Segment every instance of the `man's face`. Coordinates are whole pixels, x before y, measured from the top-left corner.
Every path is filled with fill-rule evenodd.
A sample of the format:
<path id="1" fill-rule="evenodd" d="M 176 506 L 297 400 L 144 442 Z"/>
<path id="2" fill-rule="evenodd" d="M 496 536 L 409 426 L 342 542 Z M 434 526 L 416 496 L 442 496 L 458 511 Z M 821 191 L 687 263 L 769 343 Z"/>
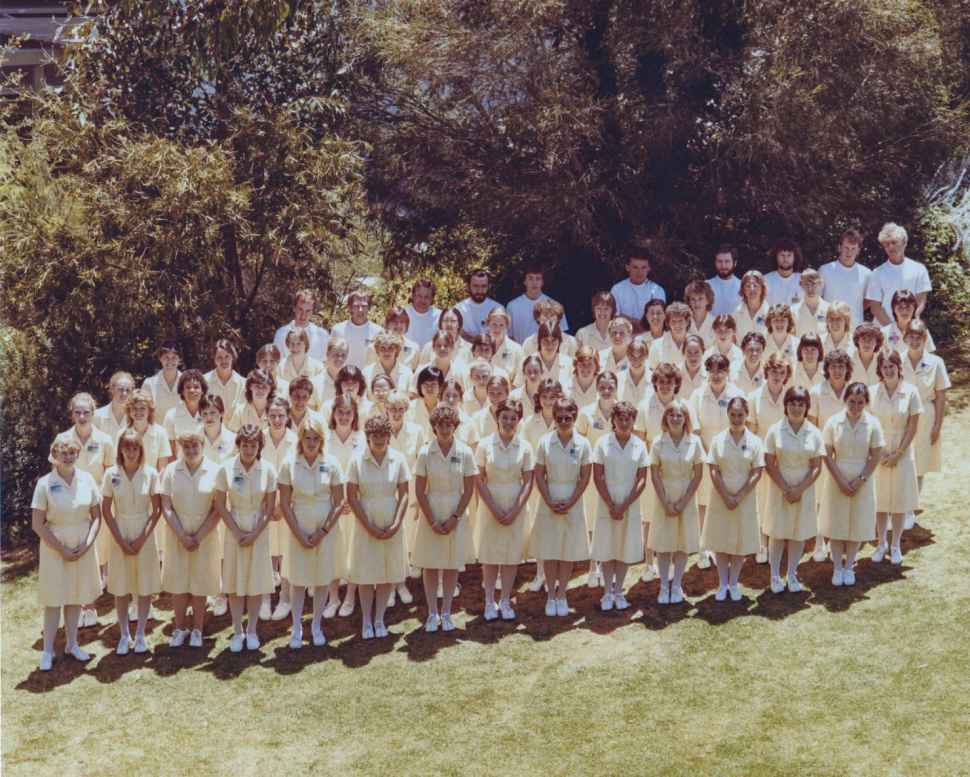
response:
<path id="1" fill-rule="evenodd" d="M 476 303 L 482 303 L 487 298 L 489 282 L 487 277 L 483 276 L 473 276 L 468 283 L 469 294 L 472 300 Z"/>
<path id="2" fill-rule="evenodd" d="M 906 242 L 899 238 L 894 238 L 882 241 L 879 241 L 888 257 L 893 262 L 898 263 L 902 261 L 904 257 Z"/>
<path id="3" fill-rule="evenodd" d="M 733 256 L 729 253 L 720 253 L 715 255 L 715 269 L 719 278 L 726 279 L 730 277 L 734 271 L 735 263 Z"/>
<path id="4" fill-rule="evenodd" d="M 847 266 L 852 266 L 856 260 L 860 252 L 861 247 L 859 243 L 848 240 L 842 240 L 839 247 L 839 259 L 841 263 Z"/>
<path id="5" fill-rule="evenodd" d="M 430 307 L 433 301 L 433 295 L 431 289 L 425 286 L 421 286 L 414 289 L 412 293 L 412 304 L 415 310 L 419 313 L 425 313 Z"/>
<path id="6" fill-rule="evenodd" d="M 793 270 L 795 261 L 795 255 L 793 251 L 782 250 L 777 253 L 776 258 L 776 265 L 778 270 L 784 272 L 790 272 Z"/>
<path id="7" fill-rule="evenodd" d="M 649 260 L 645 258 L 630 258 L 626 266 L 628 277 L 631 283 L 639 285 L 645 282 L 651 269 Z"/>
<path id="8" fill-rule="evenodd" d="M 531 299 L 537 298 L 542 292 L 543 288 L 544 278 L 541 273 L 527 273 L 524 277 L 525 294 Z"/>
<path id="9" fill-rule="evenodd" d="M 301 298 L 295 303 L 294 312 L 294 317 L 295 321 L 298 325 L 303 326 L 308 322 L 313 312 L 314 302 L 313 298 Z"/>
<path id="10" fill-rule="evenodd" d="M 352 322 L 356 325 L 362 325 L 367 321 L 370 305 L 368 300 L 356 296 L 350 304 L 350 314 Z"/>

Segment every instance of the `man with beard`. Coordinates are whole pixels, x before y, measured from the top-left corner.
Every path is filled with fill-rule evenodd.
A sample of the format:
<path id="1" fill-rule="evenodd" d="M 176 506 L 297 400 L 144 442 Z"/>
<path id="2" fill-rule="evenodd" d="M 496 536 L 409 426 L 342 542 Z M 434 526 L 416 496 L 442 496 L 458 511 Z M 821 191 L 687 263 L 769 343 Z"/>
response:
<path id="1" fill-rule="evenodd" d="M 411 296 L 411 304 L 405 309 L 410 319 L 406 337 L 422 347 L 431 340 L 436 331 L 441 310 L 433 305 L 436 289 L 434 282 L 425 278 L 420 278 L 413 284 Z"/>
<path id="2" fill-rule="evenodd" d="M 846 229 L 840 237 L 838 258 L 823 265 L 819 271 L 824 283 L 822 298 L 829 302 L 842 301 L 852 308 L 852 325 L 850 331 L 864 320 L 864 301 L 872 270 L 856 262 L 864 239 L 857 229 Z"/>
<path id="3" fill-rule="evenodd" d="M 799 302 L 802 297 L 802 290 L 800 284 L 800 271 L 804 265 L 802 254 L 800 249 L 794 241 L 785 238 L 776 242 L 772 247 L 769 253 L 775 265 L 776 270 L 765 275 L 765 280 L 767 287 L 767 302 L 769 306 L 777 304 L 786 304 L 790 306 Z"/>
<path id="4" fill-rule="evenodd" d="M 659 299 L 666 303 L 666 292 L 660 285 L 647 279 L 651 268 L 649 251 L 641 246 L 634 246 L 628 251 L 626 269 L 628 277 L 614 285 L 610 291 L 617 304 L 617 315 L 629 319 L 636 330 L 644 313 L 645 304 L 652 299 Z"/>
<path id="5" fill-rule="evenodd" d="M 498 302 L 488 296 L 490 277 L 487 271 L 482 269 L 477 269 L 470 273 L 467 281 L 469 296 L 456 305 L 463 318 L 463 330 L 461 335 L 464 340 L 471 342 L 483 332 L 488 330 L 485 324 L 488 315 L 491 310 L 499 306 Z"/>
<path id="6" fill-rule="evenodd" d="M 876 320 L 882 327 L 893 323 L 891 303 L 893 295 L 900 290 L 910 290 L 916 297 L 917 303 L 916 318 L 920 318 L 929 292 L 932 288 L 927 269 L 925 265 L 905 256 L 905 252 L 908 241 L 908 232 L 901 226 L 892 222 L 884 224 L 879 233 L 878 239 L 887 256 L 887 261 L 875 269 L 872 273 L 866 293 L 866 301 Z"/>
<path id="7" fill-rule="evenodd" d="M 715 254 L 715 266 L 716 276 L 707 280 L 714 293 L 715 301 L 710 313 L 714 316 L 721 315 L 732 315 L 739 302 L 741 281 L 734 273 L 737 263 L 737 250 L 733 245 L 725 243 L 720 245 Z"/>
<path id="8" fill-rule="evenodd" d="M 286 336 L 293 329 L 304 329 L 308 334 L 310 343 L 308 351 L 309 356 L 322 362 L 326 360 L 326 348 L 329 338 L 329 334 L 326 329 L 314 323 L 311 319 L 315 305 L 315 297 L 313 291 L 309 289 L 302 289 L 296 293 L 294 304 L 294 320 L 275 331 L 274 342 L 284 360 L 288 355 L 288 350 L 286 346 Z"/>

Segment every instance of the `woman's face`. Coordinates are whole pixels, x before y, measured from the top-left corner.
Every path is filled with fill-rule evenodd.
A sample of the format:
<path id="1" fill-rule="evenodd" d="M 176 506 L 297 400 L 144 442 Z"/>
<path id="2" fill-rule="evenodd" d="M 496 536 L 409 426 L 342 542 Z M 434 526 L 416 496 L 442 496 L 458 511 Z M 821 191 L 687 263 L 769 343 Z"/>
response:
<path id="1" fill-rule="evenodd" d="M 433 428 L 437 441 L 441 447 L 447 447 L 451 445 L 454 439 L 455 425 L 449 421 L 441 421 Z"/>
<path id="2" fill-rule="evenodd" d="M 859 350 L 867 355 L 871 355 L 874 352 L 877 345 L 877 338 L 871 334 L 867 334 L 859 337 Z"/>
<path id="3" fill-rule="evenodd" d="M 643 348 L 630 348 L 627 353 L 627 358 L 630 365 L 633 369 L 639 372 L 643 367 L 645 363 L 647 355 Z"/>
<path id="4" fill-rule="evenodd" d="M 399 318 L 396 318 L 388 322 L 386 327 L 388 331 L 405 337 L 408 329 L 408 323 Z"/>
<path id="5" fill-rule="evenodd" d="M 498 414 L 497 421 L 500 433 L 508 437 L 514 435 L 519 422 L 518 414 L 510 409 L 506 409 Z"/>
<path id="6" fill-rule="evenodd" d="M 54 455 L 55 460 L 62 468 L 69 469 L 74 466 L 79 454 L 77 449 L 69 447 L 60 447 Z"/>
<path id="7" fill-rule="evenodd" d="M 768 383 L 771 388 L 776 391 L 780 390 L 784 385 L 788 377 L 788 373 L 786 369 L 777 367 L 772 369 L 768 370 L 767 377 Z"/>
<path id="8" fill-rule="evenodd" d="M 462 403 L 462 395 L 454 386 L 450 385 L 445 388 L 440 397 L 440 401 L 446 405 L 455 409 L 459 408 Z"/>
<path id="9" fill-rule="evenodd" d="M 404 405 L 398 404 L 394 404 L 387 407 L 388 414 L 393 426 L 397 428 L 401 426 L 408 409 Z"/>
<path id="10" fill-rule="evenodd" d="M 840 316 L 827 319 L 826 324 L 830 338 L 836 341 L 840 341 L 844 336 L 846 332 L 846 321 Z"/>
<path id="11" fill-rule="evenodd" d="M 373 383 L 372 392 L 377 402 L 383 406 L 392 390 L 390 385 L 386 379 L 379 379 Z"/>
<path id="12" fill-rule="evenodd" d="M 763 355 L 764 349 L 760 343 L 756 341 L 750 341 L 744 350 L 746 361 L 750 367 L 759 364 Z"/>
<path id="13" fill-rule="evenodd" d="M 129 378 L 120 378 L 111 388 L 111 392 L 112 402 L 119 405 L 124 405 L 130 395 L 134 390 L 134 384 Z"/>
<path id="14" fill-rule="evenodd" d="M 121 447 L 121 451 L 124 465 L 129 468 L 137 467 L 141 452 L 141 447 L 138 445 L 131 442 L 124 442 Z"/>
<path id="15" fill-rule="evenodd" d="M 494 348 L 487 344 L 479 343 L 473 347 L 473 357 L 477 359 L 482 359 L 490 363 L 494 355 Z M 444 355 L 440 358 L 446 358 Z"/>
<path id="16" fill-rule="evenodd" d="M 787 335 L 788 333 L 788 325 L 789 323 L 786 317 L 776 315 L 770 319 L 769 326 L 771 333 L 776 336 Z"/>
<path id="17" fill-rule="evenodd" d="M 575 363 L 577 374 L 585 381 L 589 380 L 596 374 L 596 366 L 594 360 L 590 358 L 584 358 L 576 361 Z"/>
<path id="18" fill-rule="evenodd" d="M 846 398 L 846 405 L 847 415 L 854 420 L 860 417 L 866 406 L 866 400 L 864 396 L 857 393 L 854 393 Z"/>
<path id="19" fill-rule="evenodd" d="M 382 365 L 387 366 L 393 365 L 396 361 L 398 356 L 398 350 L 397 346 L 385 344 L 380 346 L 376 349 L 378 357 Z"/>
<path id="20" fill-rule="evenodd" d="M 651 331 L 656 334 L 662 331 L 665 323 L 666 318 L 664 308 L 658 305 L 649 307 L 646 315 L 648 324 Z"/>
<path id="21" fill-rule="evenodd" d="M 328 351 L 327 358 L 327 363 L 330 370 L 334 373 L 340 370 L 345 365 L 348 355 L 348 350 L 341 348 L 333 348 Z"/>
<path id="22" fill-rule="evenodd" d="M 450 332 L 453 336 L 457 337 L 459 332 L 459 322 L 457 317 L 453 312 L 449 312 L 442 315 L 440 328 L 444 331 Z"/>
<path id="23" fill-rule="evenodd" d="M 446 338 L 438 338 L 433 346 L 435 355 L 442 361 L 449 361 L 454 349 L 454 345 L 449 343 Z"/>
<path id="24" fill-rule="evenodd" d="M 429 380 L 420 387 L 419 393 L 427 400 L 432 400 L 437 401 L 441 391 L 441 385 L 439 381 L 435 380 Z"/>
<path id="25" fill-rule="evenodd" d="M 593 311 L 595 319 L 600 322 L 609 321 L 613 316 L 612 308 L 607 304 L 601 303 L 594 306 Z"/>
<path id="26" fill-rule="evenodd" d="M 269 426 L 275 431 L 279 431 L 285 428 L 288 417 L 286 410 L 282 407 L 278 406 L 274 406 L 269 409 L 267 414 Z"/>
<path id="27" fill-rule="evenodd" d="M 233 358 L 231 353 L 221 348 L 217 348 L 214 357 L 214 363 L 218 371 L 225 373 L 230 371 L 233 366 Z"/>
<path id="28" fill-rule="evenodd" d="M 695 342 L 690 342 L 685 348 L 684 353 L 686 362 L 692 369 L 696 369 L 699 365 L 703 356 L 703 351 L 700 345 Z"/>
<path id="29" fill-rule="evenodd" d="M 203 447 L 202 442 L 196 438 L 180 443 L 183 459 L 190 464 L 194 464 L 201 460 Z"/>
<path id="30" fill-rule="evenodd" d="M 271 389 L 270 384 L 259 382 L 254 382 L 251 386 L 251 394 L 254 400 L 264 402 L 268 399 Z"/>
<path id="31" fill-rule="evenodd" d="M 507 332 L 508 324 L 504 316 L 497 315 L 490 318 L 487 324 L 489 332 L 493 340 L 497 343 L 503 342 Z"/>
<path id="32" fill-rule="evenodd" d="M 660 396 L 662 400 L 667 401 L 673 396 L 674 390 L 674 383 L 669 377 L 665 376 L 658 376 L 655 382 L 655 387 L 656 393 Z"/>
<path id="33" fill-rule="evenodd" d="M 816 365 L 819 360 L 819 349 L 814 346 L 805 346 L 802 350 L 802 358 L 803 362 L 809 365 Z"/>
<path id="34" fill-rule="evenodd" d="M 611 342 L 615 348 L 625 348 L 632 339 L 630 334 L 625 327 L 615 327 L 610 330 L 610 336 Z"/>
<path id="35" fill-rule="evenodd" d="M 748 413 L 740 402 L 734 402 L 728 409 L 727 413 L 730 425 L 735 429 L 743 428 L 746 422 Z"/>
<path id="36" fill-rule="evenodd" d="M 808 406 L 806 402 L 799 400 L 788 402 L 785 407 L 785 412 L 789 420 L 796 423 L 801 422 L 805 417 L 808 410 Z"/>
<path id="37" fill-rule="evenodd" d="M 222 421 L 222 415 L 216 407 L 210 405 L 202 411 L 201 417 L 204 425 L 210 427 L 219 425 Z M 281 409 L 280 412 L 284 412 Z"/>
<path id="38" fill-rule="evenodd" d="M 72 407 L 71 414 L 72 419 L 77 427 L 84 428 L 92 423 L 94 409 L 88 402 L 79 402 Z"/>
<path id="39" fill-rule="evenodd" d="M 556 338 L 550 337 L 541 338 L 540 345 L 540 349 L 542 353 L 546 358 L 550 358 L 558 352 L 560 343 Z"/>
<path id="40" fill-rule="evenodd" d="M 500 403 L 508 398 L 509 392 L 507 388 L 504 384 L 497 381 L 492 381 L 487 388 L 487 395 L 490 405 L 494 408 Z"/>
<path id="41" fill-rule="evenodd" d="M 323 438 L 314 431 L 308 430 L 304 434 L 301 443 L 301 448 L 305 457 L 311 460 L 319 453 L 323 443 Z"/>
<path id="42" fill-rule="evenodd" d="M 743 281 L 742 290 L 745 300 L 750 307 L 760 303 L 761 293 L 761 286 L 758 280 L 752 278 Z"/>
<path id="43" fill-rule="evenodd" d="M 270 355 L 263 355 L 257 361 L 258 368 L 270 374 L 275 376 L 278 370 L 279 361 Z"/>
<path id="44" fill-rule="evenodd" d="M 732 343 L 734 336 L 734 330 L 726 326 L 718 326 L 714 331 L 715 337 L 718 343 L 726 347 L 727 345 Z"/>
<path id="45" fill-rule="evenodd" d="M 182 398 L 187 404 L 194 405 L 201 400 L 203 391 L 201 383 L 196 380 L 189 380 L 184 383 L 182 393 Z"/>
<path id="46" fill-rule="evenodd" d="M 560 397 L 557 392 L 546 391 L 539 394 L 539 400 L 541 409 L 546 412 L 550 412 L 555 402 Z"/>
<path id="47" fill-rule="evenodd" d="M 250 464 L 255 461 L 259 450 L 259 445 L 256 440 L 247 439 L 239 441 L 238 447 L 241 461 L 245 464 Z"/>
<path id="48" fill-rule="evenodd" d="M 624 435 L 629 434 L 633 428 L 635 420 L 635 416 L 627 413 L 619 413 L 613 416 L 613 425 L 616 431 Z"/>
<path id="49" fill-rule="evenodd" d="M 292 356 L 302 357 L 306 352 L 306 346 L 302 338 L 296 337 L 288 337 L 286 343 L 287 348 Z"/>
<path id="50" fill-rule="evenodd" d="M 907 332 L 904 338 L 904 340 L 910 351 L 918 353 L 923 351 L 925 344 L 925 335 L 919 332 Z"/>
<path id="51" fill-rule="evenodd" d="M 597 381 L 597 391 L 599 398 L 603 401 L 610 401 L 615 398 L 617 390 L 617 385 L 615 381 L 609 378 L 605 378 Z"/>
<path id="52" fill-rule="evenodd" d="M 830 380 L 834 381 L 838 383 L 842 383 L 846 380 L 847 368 L 845 364 L 841 362 L 832 362 L 829 366 L 829 370 Z"/>
<path id="53" fill-rule="evenodd" d="M 150 411 L 149 405 L 145 402 L 139 401 L 131 404 L 131 416 L 134 421 L 141 422 L 147 421 Z"/>
<path id="54" fill-rule="evenodd" d="M 694 294 L 689 297 L 687 301 L 690 308 L 694 316 L 698 318 L 702 318 L 708 313 L 708 301 L 705 294 Z"/>
<path id="55" fill-rule="evenodd" d="M 667 425 L 669 430 L 676 434 L 680 433 L 684 428 L 685 422 L 685 414 L 680 408 L 674 407 L 667 411 Z"/>
<path id="56" fill-rule="evenodd" d="M 361 384 L 356 380 L 352 379 L 348 379 L 341 382 L 340 389 L 342 394 L 349 394 L 353 397 L 359 399 L 362 393 Z"/>
<path id="57" fill-rule="evenodd" d="M 290 400 L 292 408 L 297 414 L 302 416 L 306 409 L 310 398 L 310 392 L 303 388 L 299 388 L 290 391 Z"/>
<path id="58" fill-rule="evenodd" d="M 881 371 L 883 381 L 890 382 L 898 381 L 899 377 L 899 369 L 895 364 L 887 360 L 883 364 Z"/>
<path id="59" fill-rule="evenodd" d="M 178 369 L 179 361 L 179 356 L 177 353 L 170 351 L 166 351 L 159 356 L 159 360 L 163 371 L 169 372 L 173 372 Z"/>
<path id="60" fill-rule="evenodd" d="M 538 383 L 542 376 L 542 369 L 540 365 L 534 362 L 530 362 L 525 366 L 523 370 L 527 384 L 535 386 L 534 385 Z"/>
<path id="61" fill-rule="evenodd" d="M 385 454 L 389 446 L 390 435 L 385 432 L 374 432 L 367 435 L 367 441 L 370 449 L 374 456 L 380 458 Z"/>
<path id="62" fill-rule="evenodd" d="M 672 335 L 678 339 L 682 339 L 687 333 L 689 321 L 684 317 L 679 315 L 675 315 L 668 318 L 668 326 Z"/>
<path id="63" fill-rule="evenodd" d="M 728 376 L 728 370 L 717 367 L 709 371 L 708 376 L 709 382 L 712 387 L 719 390 L 724 387 L 727 382 Z"/>
<path id="64" fill-rule="evenodd" d="M 334 417 L 337 427 L 344 430 L 352 427 L 354 416 L 353 408 L 342 406 L 334 409 Z"/>
<path id="65" fill-rule="evenodd" d="M 893 309 L 894 315 L 898 323 L 908 323 L 914 317 L 916 310 L 915 306 L 907 303 L 902 304 L 897 304 Z"/>
<path id="66" fill-rule="evenodd" d="M 575 421 L 575 414 L 567 410 L 556 410 L 554 416 L 554 421 L 559 431 L 564 434 L 568 434 L 572 431 Z"/>

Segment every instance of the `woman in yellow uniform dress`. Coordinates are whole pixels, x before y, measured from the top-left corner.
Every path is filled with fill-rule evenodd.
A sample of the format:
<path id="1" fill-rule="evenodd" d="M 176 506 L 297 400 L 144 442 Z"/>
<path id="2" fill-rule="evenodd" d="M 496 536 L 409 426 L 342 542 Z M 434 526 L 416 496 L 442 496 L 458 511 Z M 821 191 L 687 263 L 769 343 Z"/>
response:
<path id="1" fill-rule="evenodd" d="M 44 607 L 43 650 L 40 661 L 40 669 L 47 672 L 52 668 L 54 641 L 59 624 L 61 607 L 64 611 L 67 653 L 80 661 L 88 661 L 91 656 L 79 646 L 77 639 L 81 605 L 96 600 L 101 591 L 98 557 L 94 545 L 101 521 L 99 489 L 92 475 L 75 467 L 81 445 L 75 440 L 63 439 L 52 443 L 50 454 L 54 462 L 52 471 L 39 479 L 34 491 L 32 503 L 32 529 L 40 537 L 38 587 L 40 604 Z"/>
<path id="2" fill-rule="evenodd" d="M 387 403 L 388 415 L 391 425 L 390 447 L 404 455 L 410 473 L 407 515 L 405 522 L 405 542 L 410 557 L 419 519 L 413 474 L 418 454 L 426 440 L 423 429 L 407 419 L 411 402 L 405 390 L 392 392 L 389 396 Z M 394 606 L 397 597 L 403 604 L 408 605 L 413 602 L 413 597 L 405 582 L 400 582 L 391 594 L 388 606 Z M 412 565 L 409 569 L 409 576 L 414 578 L 418 573 Z"/>

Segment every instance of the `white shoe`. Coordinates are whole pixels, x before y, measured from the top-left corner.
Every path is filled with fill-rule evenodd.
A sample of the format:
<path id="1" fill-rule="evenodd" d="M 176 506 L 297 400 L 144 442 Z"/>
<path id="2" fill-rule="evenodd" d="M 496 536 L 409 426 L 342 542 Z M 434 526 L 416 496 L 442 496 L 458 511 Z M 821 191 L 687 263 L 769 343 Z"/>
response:
<path id="1" fill-rule="evenodd" d="M 599 577 L 596 573 L 595 568 L 591 568 L 588 574 L 587 580 L 586 584 L 588 588 L 595 588 L 599 587 Z"/>
<path id="2" fill-rule="evenodd" d="M 246 649 L 250 651 L 255 651 L 259 649 L 261 644 L 258 636 L 254 635 L 246 635 Z"/>
<path id="3" fill-rule="evenodd" d="M 348 617 L 354 613 L 356 596 L 345 598 L 338 611 L 338 615 L 341 617 Z"/>
<path id="4" fill-rule="evenodd" d="M 271 621 L 278 621 L 283 620 L 290 616 L 291 612 L 291 604 L 288 602 L 281 602 L 278 603 L 271 616 Z"/>
<path id="5" fill-rule="evenodd" d="M 701 551 L 696 562 L 696 568 L 704 570 L 711 568 L 711 562 L 709 557 L 706 551 Z"/>
<path id="6" fill-rule="evenodd" d="M 508 601 L 502 601 L 499 605 L 500 614 L 502 619 L 506 621 L 510 621 L 516 619 L 516 614 Z"/>
<path id="7" fill-rule="evenodd" d="M 189 635 L 189 631 L 186 629 L 181 629 L 175 628 L 169 642 L 170 647 L 175 648 L 181 647 L 185 642 Z"/>
<path id="8" fill-rule="evenodd" d="M 786 589 L 785 581 L 779 577 L 772 577 L 770 585 L 770 589 L 772 593 L 777 594 L 784 592 Z"/>
<path id="9" fill-rule="evenodd" d="M 556 600 L 554 599 L 547 599 L 545 606 L 545 612 L 546 616 L 551 617 L 556 617 L 557 613 Z"/>
<path id="10" fill-rule="evenodd" d="M 600 601 L 600 605 L 601 611 L 609 611 L 613 610 L 614 606 L 614 597 L 611 593 L 607 593 L 603 595 Z"/>
<path id="11" fill-rule="evenodd" d="M 320 647 L 326 645 L 326 638 L 322 630 L 323 629 L 312 629 L 312 642 L 315 647 Z"/>
<path id="12" fill-rule="evenodd" d="M 43 651 L 39 663 L 39 670 L 44 672 L 52 670 L 53 660 L 53 653 L 49 652 Z"/>
<path id="13" fill-rule="evenodd" d="M 429 633 L 433 633 L 438 631 L 440 623 L 439 615 L 435 614 L 429 616 L 425 625 L 425 632 Z"/>
<path id="14" fill-rule="evenodd" d="M 460 583 L 456 582 L 455 585 L 453 593 L 453 598 L 457 598 L 460 594 L 461 590 L 461 586 Z"/>
<path id="15" fill-rule="evenodd" d="M 788 591 L 794 593 L 800 593 L 803 589 L 797 577 L 792 576 L 788 578 L 787 585 Z"/>
<path id="16" fill-rule="evenodd" d="M 534 580 L 529 583 L 528 588 L 531 592 L 537 592 L 541 591 L 545 584 L 545 580 L 544 575 L 540 574 Z"/>
<path id="17" fill-rule="evenodd" d="M 203 647 L 203 636 L 201 630 L 197 629 L 193 629 L 190 636 L 189 641 L 189 647 Z"/>
<path id="18" fill-rule="evenodd" d="M 817 541 L 812 557 L 815 562 L 822 563 L 828 558 L 828 549 L 825 543 L 818 543 Z"/>
<path id="19" fill-rule="evenodd" d="M 614 595 L 614 608 L 617 610 L 623 610 L 627 609 L 631 606 L 623 593 L 618 594 Z"/>
<path id="20" fill-rule="evenodd" d="M 730 597 L 732 601 L 737 602 L 742 600 L 742 593 L 738 584 L 733 585 L 729 586 Z"/>
<path id="21" fill-rule="evenodd" d="M 227 597 L 222 595 L 214 597 L 212 605 L 212 611 L 214 616 L 219 617 L 224 616 L 228 610 L 228 604 Z"/>
<path id="22" fill-rule="evenodd" d="M 760 564 L 764 564 L 768 562 L 768 558 L 767 549 L 759 549 L 756 554 L 756 563 Z"/>
<path id="23" fill-rule="evenodd" d="M 238 653 L 242 652 L 244 641 L 244 636 L 241 634 L 234 634 L 230 640 L 230 652 L 234 653 Z"/>
<path id="24" fill-rule="evenodd" d="M 396 603 L 396 591 L 393 587 L 388 596 L 387 608 L 392 608 Z"/>
<path id="25" fill-rule="evenodd" d="M 401 603 L 405 605 L 410 605 L 413 601 L 413 596 L 405 584 L 403 582 L 397 586 L 397 596 Z"/>
<path id="26" fill-rule="evenodd" d="M 499 617 L 498 608 L 494 602 L 488 602 L 485 604 L 484 615 L 484 619 L 487 621 L 491 621 L 495 620 Z"/>
<path id="27" fill-rule="evenodd" d="M 273 574 L 273 578 L 274 588 L 280 587 L 282 579 L 280 573 L 274 570 Z"/>
<path id="28" fill-rule="evenodd" d="M 846 586 L 851 586 L 855 585 L 856 581 L 855 573 L 853 569 L 843 569 L 843 584 Z"/>
<path id="29" fill-rule="evenodd" d="M 298 629 L 293 629 L 291 632 L 291 637 L 289 643 L 290 650 L 298 650 L 302 647 L 303 635 L 302 628 Z"/>
<path id="30" fill-rule="evenodd" d="M 67 650 L 68 654 L 77 660 L 83 662 L 89 661 L 91 659 L 91 655 L 80 647 L 79 645 L 75 645 Z"/>
<path id="31" fill-rule="evenodd" d="M 134 653 L 139 654 L 147 653 L 149 649 L 144 634 L 136 634 L 134 645 Z"/>
<path id="32" fill-rule="evenodd" d="M 388 635 L 388 631 L 386 626 L 383 622 L 377 621 L 374 626 L 374 633 L 375 637 L 380 638 L 386 638 Z"/>
<path id="33" fill-rule="evenodd" d="M 903 557 L 900 548 L 892 547 L 890 559 L 892 564 L 896 565 L 900 565 L 903 561 Z"/>
<path id="34" fill-rule="evenodd" d="M 331 599 L 324 608 L 322 615 L 323 619 L 332 619 L 336 615 L 340 605 L 338 600 L 334 599 Z"/>
<path id="35" fill-rule="evenodd" d="M 137 612 L 137 604 L 134 600 L 134 597 L 132 597 L 132 601 L 129 602 L 128 612 L 129 620 L 137 620 L 138 613 Z"/>
<path id="36" fill-rule="evenodd" d="M 373 625 L 369 623 L 365 623 L 362 627 L 361 637 L 365 640 L 369 640 L 374 638 L 375 634 Z"/>
<path id="37" fill-rule="evenodd" d="M 123 656 L 128 654 L 131 646 L 131 639 L 130 635 L 125 635 L 120 638 L 115 651 L 117 655 Z"/>
<path id="38" fill-rule="evenodd" d="M 833 571 L 832 582 L 833 587 L 839 587 L 843 586 L 844 582 L 844 574 L 843 570 L 839 569 Z"/>
<path id="39" fill-rule="evenodd" d="M 715 600 L 719 602 L 724 602 L 727 598 L 728 590 L 726 586 L 720 586 L 715 594 Z"/>
<path id="40" fill-rule="evenodd" d="M 682 587 L 678 586 L 672 586 L 670 594 L 670 604 L 678 604 L 684 602 L 684 595 Z"/>
<path id="41" fill-rule="evenodd" d="M 645 582 L 649 582 L 656 578 L 657 574 L 652 564 L 645 564 L 640 576 L 641 581 Z"/>
<path id="42" fill-rule="evenodd" d="M 92 627 L 98 625 L 98 615 L 97 610 L 92 608 L 93 609 L 86 609 L 82 610 L 79 626 L 82 627 Z"/>
<path id="43" fill-rule="evenodd" d="M 877 563 L 882 562 L 886 554 L 888 549 L 886 545 L 878 545 L 871 558 L 872 562 Z"/>
<path id="44" fill-rule="evenodd" d="M 456 627 L 453 621 L 450 613 L 446 613 L 441 615 L 441 625 L 442 631 L 448 632 L 453 631 L 457 628 Z"/>
<path id="45" fill-rule="evenodd" d="M 569 609 L 567 600 L 564 596 L 563 598 L 557 599 L 555 604 L 556 608 L 556 615 L 559 617 L 564 617 L 569 615 Z"/>
<path id="46" fill-rule="evenodd" d="M 669 586 L 661 585 L 657 600 L 658 604 L 665 604 L 665 605 L 670 603 L 670 591 Z"/>
<path id="47" fill-rule="evenodd" d="M 915 512 L 910 511 L 910 512 L 905 513 L 904 522 L 904 530 L 910 530 L 914 528 L 916 523 L 916 517 Z"/>
<path id="48" fill-rule="evenodd" d="M 264 621 L 270 620 L 272 616 L 272 607 L 268 596 L 262 600 L 258 614 L 259 620 Z"/>

